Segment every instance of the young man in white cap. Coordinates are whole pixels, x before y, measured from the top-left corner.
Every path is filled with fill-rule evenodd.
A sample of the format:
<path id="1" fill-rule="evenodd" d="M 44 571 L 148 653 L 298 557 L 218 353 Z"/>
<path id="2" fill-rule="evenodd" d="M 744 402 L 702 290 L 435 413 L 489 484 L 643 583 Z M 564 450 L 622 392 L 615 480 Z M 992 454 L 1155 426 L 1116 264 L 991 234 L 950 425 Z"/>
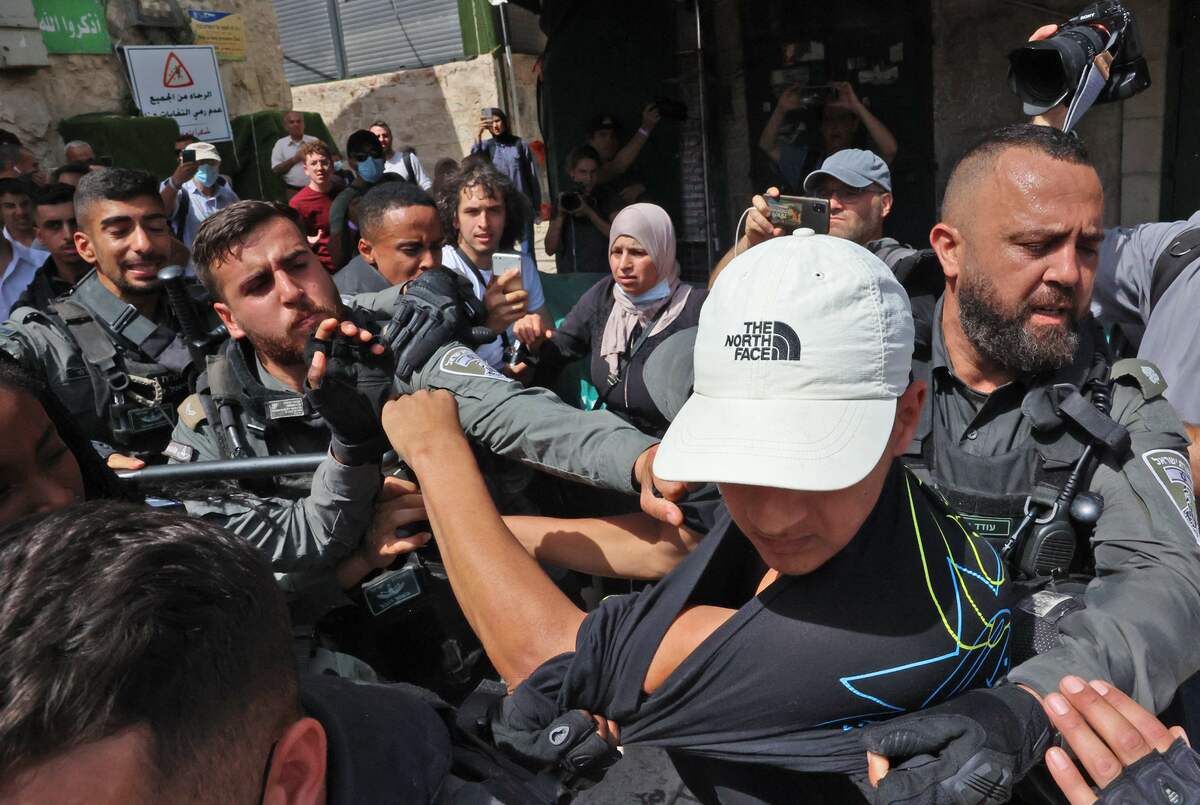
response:
<path id="1" fill-rule="evenodd" d="M 897 461 L 911 440 L 926 388 L 909 381 L 913 326 L 904 292 L 885 265 L 848 240 L 807 235 L 777 239 L 735 260 L 704 306 L 695 349 L 696 390 L 669 428 L 654 465 L 660 478 L 718 483 L 724 502 L 701 544 L 658 583 L 642 593 L 610 597 L 587 616 L 556 588 L 495 512 L 459 427 L 453 398 L 439 391 L 403 397 L 385 407 L 383 423 L 390 440 L 416 473 L 455 593 L 494 664 L 514 691 L 493 714 L 490 727 L 496 741 L 538 761 L 555 761 L 577 772 L 601 761 L 600 738 L 665 746 L 691 789 L 702 801 L 777 802 L 792 799 L 810 771 L 865 777 L 866 760 L 856 726 L 926 706 L 968 688 L 991 684 L 1007 669 L 1008 593 L 1002 562 L 993 550 L 969 535 Z M 579 521 L 576 534 L 562 533 L 585 550 L 590 521 Z M 652 555 L 657 545 L 625 545 Z M 598 535 L 592 552 L 610 551 Z"/>
<path id="2" fill-rule="evenodd" d="M 186 145 L 179 158 L 180 163 L 175 173 L 160 184 L 160 194 L 169 217 L 174 235 L 190 250 L 200 224 L 214 213 L 231 205 L 240 199 L 219 171 L 221 160 L 215 145 L 204 142 L 193 142 Z M 191 160 L 185 160 L 185 156 L 192 156 Z"/>

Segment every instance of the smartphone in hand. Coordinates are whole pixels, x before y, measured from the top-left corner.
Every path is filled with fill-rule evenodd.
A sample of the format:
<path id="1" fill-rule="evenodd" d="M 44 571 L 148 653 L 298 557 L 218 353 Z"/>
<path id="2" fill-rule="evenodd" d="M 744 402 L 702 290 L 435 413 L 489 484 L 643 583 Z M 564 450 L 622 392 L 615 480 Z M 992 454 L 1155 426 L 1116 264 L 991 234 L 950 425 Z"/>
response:
<path id="1" fill-rule="evenodd" d="M 492 271 L 494 276 L 498 278 L 507 272 L 514 268 L 520 269 L 522 264 L 522 255 L 518 253 L 510 253 L 498 252 L 492 255 Z M 504 291 L 508 293 L 523 290 L 523 279 L 519 270 L 516 275 L 505 284 Z"/>
<path id="2" fill-rule="evenodd" d="M 812 229 L 815 234 L 829 234 L 829 202 L 825 199 L 809 197 L 781 195 L 778 199 L 767 197 L 768 213 L 772 224 L 788 232 L 802 227 Z"/>

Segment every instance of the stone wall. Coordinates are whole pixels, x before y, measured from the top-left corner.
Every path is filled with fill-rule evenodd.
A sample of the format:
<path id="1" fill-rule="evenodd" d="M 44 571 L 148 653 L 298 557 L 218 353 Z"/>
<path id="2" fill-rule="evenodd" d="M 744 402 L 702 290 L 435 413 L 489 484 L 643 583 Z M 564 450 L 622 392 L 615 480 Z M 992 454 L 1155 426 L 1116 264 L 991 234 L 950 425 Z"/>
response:
<path id="1" fill-rule="evenodd" d="M 101 112 L 127 114 L 132 112 L 129 87 L 124 67 L 116 55 L 50 54 L 48 67 L 0 71 L 0 127 L 14 131 L 38 156 L 44 168 L 51 169 L 63 162 L 63 144 L 56 127 L 60 119 L 86 113 Z M 285 81 L 275 15 L 270 0 L 185 0 L 179 4 L 185 13 L 188 8 L 242 12 L 246 28 L 247 60 L 238 62 L 222 62 L 220 68 L 230 117 L 263 109 L 286 109 L 290 104 L 290 89 Z M 108 27 L 114 43 L 128 45 L 172 43 L 167 32 L 133 27 L 125 15 L 127 3 L 107 3 Z"/>
<path id="2" fill-rule="evenodd" d="M 427 172 L 431 173 L 437 161 L 447 157 L 457 160 L 468 154 L 479 132 L 480 108 L 486 106 L 506 105 L 500 95 L 501 55 L 496 54 L 425 68 L 407 70 L 324 83 L 292 87 L 294 109 L 320 113 L 341 149 L 353 130 L 367 127 L 375 119 L 384 119 L 391 125 L 395 143 L 414 146 Z M 514 123 L 515 132 L 528 139 L 540 139 L 536 117 L 536 98 L 532 73 L 533 56 L 513 54 L 518 109 Z"/>
<path id="3" fill-rule="evenodd" d="M 994 4 L 970 0 L 933 0 L 934 40 L 934 115 L 939 199 L 955 159 L 975 139 L 992 128 L 1021 119 L 1020 104 L 1007 86 L 1008 52 L 1048 19 L 1049 15 L 1018 4 L 1005 4 L 1000 14 Z M 1098 166 L 1106 194 L 1106 224 L 1134 224 L 1158 219 L 1163 137 L 1163 90 L 1168 39 L 1168 0 L 1126 0 L 1126 5 L 1136 14 L 1155 84 L 1146 92 L 1128 102 L 1094 107 L 1077 128 Z M 1063 19 L 1078 10 L 1079 0 L 1044 0 L 1044 4 L 1061 12 Z"/>

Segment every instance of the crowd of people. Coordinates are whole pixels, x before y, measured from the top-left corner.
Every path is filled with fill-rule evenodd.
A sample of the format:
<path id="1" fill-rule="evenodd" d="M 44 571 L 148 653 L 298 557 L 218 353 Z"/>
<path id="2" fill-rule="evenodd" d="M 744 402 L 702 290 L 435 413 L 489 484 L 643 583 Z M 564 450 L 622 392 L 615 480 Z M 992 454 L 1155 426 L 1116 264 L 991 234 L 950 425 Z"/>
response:
<path id="1" fill-rule="evenodd" d="M 886 236 L 895 196 L 889 165 L 901 146 L 846 82 L 836 84 L 822 111 L 821 144 L 789 141 L 780 131 L 805 94 L 786 89 L 757 144 L 774 182 L 749 201 L 739 238 L 701 287 L 680 280 L 675 227 L 634 169 L 662 114 L 650 103 L 632 137 L 602 114 L 564 158 L 564 191 L 543 204 L 539 150 L 512 131 L 504 109 L 485 108 L 472 152 L 427 171 L 381 119 L 351 133 L 341 149 L 305 133 L 304 114 L 290 110 L 269 161 L 287 191 L 279 200 L 239 200 L 212 144 L 181 136 L 169 177 L 117 165 L 74 140 L 50 177 L 16 138 L 0 131 L 0 428 L 0 802 L 563 802 L 601 778 L 627 745 L 662 746 L 694 797 L 706 803 L 1200 802 L 1200 764 L 1185 731 L 1200 725 L 1200 539 L 1195 499 L 1200 427 L 1198 324 L 1200 219 L 1104 229 L 1104 188 L 1084 142 L 1053 112 L 987 133 L 955 162 L 926 248 Z M 537 264 L 533 224 L 540 219 L 558 272 L 603 274 L 567 311 L 551 311 Z M 771 204 L 796 192 L 828 202 L 828 234 L 780 226 Z M 588 410 L 568 404 L 553 390 L 577 361 L 598 397 Z"/>

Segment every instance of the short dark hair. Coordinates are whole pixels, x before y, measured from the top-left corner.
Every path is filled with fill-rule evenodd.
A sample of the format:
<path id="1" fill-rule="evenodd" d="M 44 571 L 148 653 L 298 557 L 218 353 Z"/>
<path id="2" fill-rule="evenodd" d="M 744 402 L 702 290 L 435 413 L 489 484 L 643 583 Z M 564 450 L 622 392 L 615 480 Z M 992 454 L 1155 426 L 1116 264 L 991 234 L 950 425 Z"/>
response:
<path id="1" fill-rule="evenodd" d="M 54 182 L 41 187 L 36 190 L 33 197 L 35 206 L 54 205 L 73 202 L 76 188 L 66 183 Z"/>
<path id="2" fill-rule="evenodd" d="M 369 190 L 360 198 L 358 206 L 358 219 L 360 231 L 364 238 L 370 239 L 389 211 L 393 209 L 415 206 L 425 206 L 437 210 L 437 205 L 433 197 L 418 185 L 403 181 L 381 182 Z"/>
<path id="3" fill-rule="evenodd" d="M 382 148 L 382 145 L 376 135 L 368 130 L 362 129 L 354 131 L 348 138 L 346 145 L 346 153 L 350 154 L 361 149 Z"/>
<path id="4" fill-rule="evenodd" d="M 0 145 L 15 145 L 20 146 L 22 144 L 18 136 L 5 129 L 0 129 Z"/>
<path id="5" fill-rule="evenodd" d="M 478 187 L 486 196 L 501 199 L 505 208 L 505 227 L 497 245 L 500 250 L 511 249 L 517 240 L 523 236 L 525 219 L 531 214 L 529 201 L 523 194 L 517 191 L 511 180 L 486 161 L 464 162 L 457 170 L 447 175 L 438 192 L 437 202 L 448 241 L 455 242 L 459 234 L 456 221 L 459 204 L 463 191 Z"/>
<path id="6" fill-rule="evenodd" d="M 29 196 L 32 199 L 33 191 L 33 185 L 29 182 L 17 177 L 10 177 L 8 178 L 0 179 L 0 195 L 4 195 L 8 194 Z"/>
<path id="7" fill-rule="evenodd" d="M 568 154 L 566 160 L 567 172 L 574 171 L 580 162 L 586 159 L 591 159 L 595 161 L 598 166 L 603 162 L 598 152 L 595 148 L 587 144 L 583 144 L 572 149 Z"/>
<path id="8" fill-rule="evenodd" d="M 59 182 L 62 176 L 68 174 L 76 174 L 82 176 L 90 172 L 90 167 L 87 163 L 77 162 L 67 163 L 55 169 L 52 174 L 52 182 Z"/>
<path id="9" fill-rule="evenodd" d="M 997 157 L 1004 152 L 1014 148 L 1036 151 L 1054 160 L 1096 168 L 1083 142 L 1076 136 L 1053 127 L 1026 123 L 1017 123 L 1004 126 L 989 132 L 973 143 L 955 164 L 950 173 L 943 201 L 943 218 L 958 215 L 962 206 L 968 203 L 969 191 L 994 164 Z"/>
<path id="10" fill-rule="evenodd" d="M 191 256 L 197 276 L 208 292 L 213 301 L 224 301 L 213 272 L 215 265 L 226 258 L 258 227 L 275 218 L 284 218 L 300 228 L 298 214 L 289 206 L 280 202 L 269 202 L 254 200 L 238 201 L 203 220 L 198 229 L 191 248 Z"/>
<path id="11" fill-rule="evenodd" d="M 138 198 L 148 197 L 154 199 L 161 206 L 162 202 L 158 190 L 158 183 L 150 173 L 140 170 L 114 167 L 90 171 L 80 179 L 75 191 L 76 216 L 81 226 L 85 225 L 89 209 L 94 203 L 102 201 L 128 201 Z"/>
<path id="12" fill-rule="evenodd" d="M 12 775 L 60 753 L 135 726 L 147 727 L 152 737 L 150 765 L 161 785 L 199 786 L 209 774 L 230 780 L 228 766 L 261 768 L 263 757 L 247 756 L 246 746 L 270 741 L 272 734 L 300 715 L 297 676 L 286 606 L 265 558 L 243 540 L 200 519 L 124 503 L 99 500 L 29 517 L 0 530 L 0 697 L 0 778 Z"/>
<path id="13" fill-rule="evenodd" d="M 23 148 L 20 144 L 14 143 L 0 143 L 0 170 L 7 170 L 19 161 Z"/>

